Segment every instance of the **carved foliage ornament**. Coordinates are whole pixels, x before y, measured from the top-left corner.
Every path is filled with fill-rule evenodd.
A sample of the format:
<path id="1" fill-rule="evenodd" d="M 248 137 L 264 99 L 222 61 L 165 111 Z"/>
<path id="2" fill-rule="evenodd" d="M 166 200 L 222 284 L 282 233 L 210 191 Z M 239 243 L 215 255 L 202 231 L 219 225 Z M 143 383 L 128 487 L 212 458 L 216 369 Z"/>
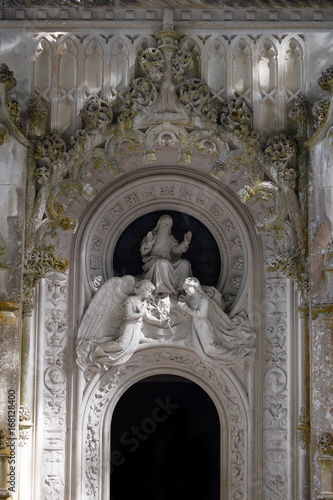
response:
<path id="1" fill-rule="evenodd" d="M 221 113 L 221 125 L 216 125 L 216 110 L 211 101 L 211 93 L 207 85 L 199 79 L 184 80 L 185 76 L 193 67 L 193 56 L 187 49 L 179 49 L 179 41 L 183 36 L 173 31 L 171 20 L 166 31 L 155 34 L 160 47 L 145 49 L 140 58 L 140 65 L 149 78 L 136 78 L 131 82 L 126 95 L 128 104 L 121 112 L 117 123 L 112 124 L 112 111 L 109 104 L 96 97 L 88 100 L 81 113 L 86 128 L 77 131 L 71 141 L 71 148 L 67 151 L 63 140 L 51 133 L 37 140 L 29 169 L 28 217 L 32 222 L 27 225 L 28 254 L 33 252 L 34 248 L 40 251 L 49 247 L 45 242 L 48 236 L 55 237 L 57 228 L 75 230 L 76 223 L 65 219 L 61 213 L 65 208 L 58 201 L 62 194 L 70 198 L 77 191 L 89 200 L 96 196 L 96 191 L 84 180 L 86 162 L 93 162 L 97 169 L 103 161 L 115 176 L 123 172 L 116 159 L 122 150 L 121 145 L 125 143 L 132 149 L 141 148 L 144 162 L 156 162 L 155 146 L 167 144 L 164 137 L 168 134 L 168 141 L 179 148 L 178 162 L 189 164 L 195 147 L 200 151 L 209 146 L 211 155 L 216 158 L 210 174 L 220 177 L 227 168 L 238 169 L 240 164 L 249 170 L 244 175 L 249 184 L 238 195 L 243 202 L 258 194 L 264 200 L 275 200 L 275 206 L 270 219 L 258 222 L 258 230 L 274 230 L 281 241 L 280 260 L 276 261 L 277 268 L 293 277 L 298 276 L 298 283 L 304 294 L 307 288 L 305 216 L 305 193 L 298 192 L 301 181 L 301 169 L 306 169 L 306 161 L 297 165 L 295 159 L 296 145 L 283 134 L 270 139 L 262 152 L 260 135 L 251 129 L 252 111 L 242 98 L 235 98 L 224 106 Z M 303 135 L 307 107 L 304 99 L 300 97 L 291 115 L 302 123 L 297 136 Z M 10 88 L 14 83 L 12 73 L 2 64 L 0 78 Z M 331 88 L 331 68 L 322 76 L 320 83 L 324 89 Z M 31 109 L 38 109 L 35 95 L 32 99 Z M 105 152 L 97 147 L 108 140 Z M 40 108 L 35 117 L 43 118 L 45 114 Z M 238 149 L 229 149 L 229 143 L 236 145 Z M 292 266 L 288 268 L 287 261 L 292 260 Z M 31 128 L 36 132 L 38 125 Z"/>
<path id="2" fill-rule="evenodd" d="M 320 456 L 331 456 L 333 460 L 333 436 L 332 434 L 327 432 L 322 435 L 318 443 L 318 449 Z"/>

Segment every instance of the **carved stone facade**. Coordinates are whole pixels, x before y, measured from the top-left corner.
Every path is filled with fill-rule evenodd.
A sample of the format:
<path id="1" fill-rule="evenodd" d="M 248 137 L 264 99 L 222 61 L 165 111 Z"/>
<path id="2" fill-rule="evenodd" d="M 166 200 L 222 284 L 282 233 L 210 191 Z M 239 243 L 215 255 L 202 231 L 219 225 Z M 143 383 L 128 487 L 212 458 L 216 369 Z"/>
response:
<path id="1" fill-rule="evenodd" d="M 243 2 L 185 0 L 180 8 L 175 2 L 70 1 L 54 2 L 5 0 L 0 8 L 0 137 L 2 182 L 0 188 L 0 343 L 4 358 L 0 373 L 0 449 L 0 497 L 51 500 L 110 499 L 110 466 L 112 416 L 119 398 L 136 382 L 155 375 L 179 375 L 201 386 L 212 399 L 220 420 L 221 499 L 307 500 L 333 498 L 332 436 L 333 432 L 333 373 L 332 128 L 333 124 L 331 56 L 333 9 L 328 1 L 298 2 L 271 2 L 250 0 Z M 188 229 L 173 237 L 178 245 L 196 228 L 177 259 L 189 259 L 202 296 L 210 306 L 218 296 L 218 313 L 235 322 L 242 314 L 253 342 L 248 348 L 251 355 L 236 362 L 202 354 L 192 340 L 197 333 L 203 344 L 213 320 L 206 317 L 195 331 L 192 301 L 179 290 L 141 299 L 149 313 L 166 298 L 170 315 L 161 335 L 139 343 L 127 358 L 117 364 L 109 353 L 108 361 L 90 363 L 93 351 L 118 340 L 113 334 L 126 321 L 126 299 L 137 296 L 145 276 L 140 245 L 150 238 L 161 215 L 185 219 Z M 122 300 L 108 318 L 111 305 L 106 289 L 110 284 Z M 180 341 L 175 332 L 181 322 L 175 311 L 185 305 L 187 312 Z M 132 288 L 124 294 L 112 286 L 127 281 Z M 91 349 L 83 363 L 80 357 L 85 340 Z M 106 334 L 104 340 L 93 333 L 92 322 Z M 99 310 L 91 306 L 103 296 Z M 11 475 L 2 477 L 6 462 Z M 224 346 L 220 336 L 213 349 Z M 174 337 L 165 337 L 167 327 Z M 245 347 L 237 338 L 237 349 Z"/>

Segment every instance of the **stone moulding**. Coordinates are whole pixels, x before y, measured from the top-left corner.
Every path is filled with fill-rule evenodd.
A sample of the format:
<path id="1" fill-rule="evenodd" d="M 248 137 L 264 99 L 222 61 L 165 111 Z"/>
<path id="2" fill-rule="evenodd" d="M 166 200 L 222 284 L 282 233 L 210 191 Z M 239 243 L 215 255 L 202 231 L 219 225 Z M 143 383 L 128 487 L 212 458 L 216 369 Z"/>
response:
<path id="1" fill-rule="evenodd" d="M 250 423 L 248 412 L 248 400 L 244 393 L 235 383 L 229 371 L 223 371 L 202 363 L 196 355 L 184 349 L 173 348 L 169 349 L 149 348 L 135 354 L 128 363 L 120 367 L 115 367 L 111 369 L 100 378 L 97 374 L 85 390 L 83 405 L 84 410 L 82 418 L 82 438 L 84 458 L 78 457 L 80 463 L 85 463 L 81 483 L 81 494 L 83 498 L 98 500 L 109 498 L 110 471 L 104 468 L 103 475 L 101 464 L 108 462 L 107 458 L 110 454 L 110 424 L 113 411 L 117 402 L 126 389 L 136 382 L 146 377 L 162 373 L 179 375 L 189 379 L 201 386 L 210 396 L 215 404 L 220 418 L 222 443 L 221 462 L 222 485 L 223 493 L 229 498 L 247 498 L 247 483 L 246 456 L 252 452 L 249 448 L 248 437 Z M 226 456 L 231 457 L 227 465 Z"/>

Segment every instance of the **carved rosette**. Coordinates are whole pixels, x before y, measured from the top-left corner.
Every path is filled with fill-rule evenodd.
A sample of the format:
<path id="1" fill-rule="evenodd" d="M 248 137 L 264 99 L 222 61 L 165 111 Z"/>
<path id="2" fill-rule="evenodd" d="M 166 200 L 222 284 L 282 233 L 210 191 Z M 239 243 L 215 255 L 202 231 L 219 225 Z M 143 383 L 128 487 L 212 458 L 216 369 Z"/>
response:
<path id="1" fill-rule="evenodd" d="M 192 54 L 188 51 L 183 49 L 184 50 L 178 50 L 173 56 L 171 64 L 171 71 L 174 79 L 177 83 L 181 82 L 189 71 L 193 69 L 193 58 Z"/>
<path id="2" fill-rule="evenodd" d="M 112 122 L 113 116 L 112 110 L 108 104 L 108 103 L 97 97 L 91 97 L 86 103 L 84 107 L 80 112 L 80 116 L 84 121 L 86 126 L 86 130 L 89 131 L 95 130 L 104 131 L 111 122 Z"/>
<path id="3" fill-rule="evenodd" d="M 133 119 L 136 115 L 143 112 L 147 112 L 149 108 L 155 101 L 157 97 L 157 91 L 153 83 L 146 79 L 142 78 L 138 78 L 131 83 L 126 94 L 126 101 L 128 104 L 122 111 L 118 119 L 118 123 L 121 123 L 129 119 Z"/>
<path id="4" fill-rule="evenodd" d="M 146 73 L 147 73 L 153 82 L 158 82 L 162 79 L 164 72 L 164 68 L 165 62 L 163 53 L 160 49 L 156 48 L 148 48 L 141 54 L 139 62 L 141 69 Z"/>
<path id="5" fill-rule="evenodd" d="M 66 143 L 62 138 L 55 134 L 46 134 L 36 141 L 36 145 L 35 154 L 36 158 L 40 160 L 47 159 L 51 161 L 51 162 L 55 162 L 60 160 L 64 160 L 66 156 Z"/>
<path id="6" fill-rule="evenodd" d="M 280 162 L 284 163 L 296 156 L 297 150 L 296 144 L 284 134 L 279 134 L 270 139 L 267 143 L 264 150 L 264 159 L 270 163 Z"/>
<path id="7" fill-rule="evenodd" d="M 179 99 L 187 108 L 192 113 L 199 116 L 206 116 L 211 122 L 216 122 L 217 118 L 217 112 L 209 106 L 210 98 L 210 91 L 208 86 L 202 80 L 198 79 L 191 79 L 193 80 L 188 80 L 183 83 L 182 84 L 179 91 Z"/>

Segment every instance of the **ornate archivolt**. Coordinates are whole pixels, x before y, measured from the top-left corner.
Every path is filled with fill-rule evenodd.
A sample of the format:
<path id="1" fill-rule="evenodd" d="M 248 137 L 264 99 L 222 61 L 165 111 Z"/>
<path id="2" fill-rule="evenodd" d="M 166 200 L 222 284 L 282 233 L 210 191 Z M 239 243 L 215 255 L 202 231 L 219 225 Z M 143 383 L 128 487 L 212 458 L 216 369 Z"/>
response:
<path id="1" fill-rule="evenodd" d="M 108 464 L 110 460 L 110 422 L 116 403 L 124 392 L 134 383 L 146 377 L 160 373 L 175 374 L 185 377 L 201 386 L 209 395 L 216 406 L 220 421 L 221 435 L 221 494 L 227 498 L 247 498 L 249 490 L 248 478 L 250 471 L 248 458 L 251 453 L 248 437 L 253 425 L 249 416 L 247 399 L 233 374 L 202 363 L 196 355 L 184 349 L 164 349 L 153 347 L 136 353 L 126 365 L 114 367 L 104 374 L 102 378 L 95 377 L 86 388 L 80 419 L 79 433 L 81 437 L 82 448 L 77 450 L 80 463 L 82 453 L 84 466 L 79 484 L 79 491 L 76 492 L 77 498 L 109 499 L 110 467 L 101 464 Z"/>
<path id="2" fill-rule="evenodd" d="M 87 287 L 86 300 L 103 283 L 114 275 L 113 266 L 113 255 L 119 237 L 131 222 L 146 213 L 161 210 L 174 210 L 194 216 L 204 224 L 216 238 L 223 265 L 216 282 L 218 289 L 228 296 L 229 311 L 246 291 L 248 284 L 248 272 L 249 260 L 253 260 L 251 237 L 251 229 L 243 222 L 244 214 L 236 199 L 229 191 L 222 192 L 218 190 L 209 176 L 192 170 L 159 167 L 158 169 L 143 171 L 139 174 L 133 173 L 126 175 L 126 182 L 114 183 L 90 208 L 84 219 L 85 234 L 78 233 L 81 263 L 85 271 L 82 276 L 83 281 Z"/>

